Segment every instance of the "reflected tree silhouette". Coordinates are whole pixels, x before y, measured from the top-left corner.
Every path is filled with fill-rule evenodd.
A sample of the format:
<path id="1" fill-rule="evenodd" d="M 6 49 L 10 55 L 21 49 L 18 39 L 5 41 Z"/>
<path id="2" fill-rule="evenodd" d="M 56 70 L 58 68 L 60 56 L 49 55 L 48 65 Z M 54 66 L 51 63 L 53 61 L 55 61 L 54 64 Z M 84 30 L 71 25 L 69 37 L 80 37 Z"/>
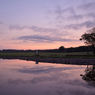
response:
<path id="1" fill-rule="evenodd" d="M 91 85 L 95 87 L 95 65 L 87 65 L 87 68 L 85 70 L 85 74 L 83 75 L 84 74 L 79 75 L 83 77 L 81 78 L 86 81 L 89 85 Z"/>

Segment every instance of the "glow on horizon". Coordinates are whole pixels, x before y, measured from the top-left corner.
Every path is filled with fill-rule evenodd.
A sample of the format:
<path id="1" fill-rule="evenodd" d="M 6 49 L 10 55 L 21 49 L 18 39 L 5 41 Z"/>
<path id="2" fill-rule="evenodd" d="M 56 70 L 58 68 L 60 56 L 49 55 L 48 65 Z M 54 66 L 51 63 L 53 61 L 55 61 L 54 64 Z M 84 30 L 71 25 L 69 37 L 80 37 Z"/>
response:
<path id="1" fill-rule="evenodd" d="M 40 49 L 42 50 L 47 49 L 57 49 L 61 46 L 63 46 L 66 48 L 73 47 L 81 46 L 82 45 L 83 47 L 84 43 L 82 41 L 80 44 L 78 40 L 78 42 L 70 43 L 72 44 L 65 42 L 64 41 L 64 46 L 63 44 L 62 42 L 55 42 L 55 44 L 50 43 L 46 44 L 48 43 L 36 43 L 38 44 L 34 43 L 28 43 L 28 45 L 21 44 L 23 45 L 20 44 L 22 43 L 18 44 L 19 43 L 11 44 L 7 44 L 9 45 L 4 44 L 4 47 L 6 47 L 2 49 L 21 49 L 25 50 L 29 49 L 33 50 Z"/>
<path id="2" fill-rule="evenodd" d="M 83 42 L 79 41 L 80 36 L 85 32 L 95 26 L 95 0 L 18 0 L 20 1 L 14 0 L 0 0 L 0 43 L 0 49 L 55 49 L 61 47 L 59 46 L 70 47 L 75 47 L 85 45 Z"/>

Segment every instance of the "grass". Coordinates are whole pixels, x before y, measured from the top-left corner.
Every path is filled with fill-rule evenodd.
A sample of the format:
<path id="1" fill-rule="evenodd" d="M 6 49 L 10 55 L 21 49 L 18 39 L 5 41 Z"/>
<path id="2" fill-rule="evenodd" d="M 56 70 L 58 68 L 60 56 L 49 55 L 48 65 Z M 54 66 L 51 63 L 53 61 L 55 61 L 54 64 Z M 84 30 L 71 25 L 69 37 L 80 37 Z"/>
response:
<path id="1" fill-rule="evenodd" d="M 80 52 L 66 53 L 39 53 L 39 55 L 35 55 L 35 53 L 30 53 L 26 52 L 28 53 L 0 53 L 0 57 L 11 57 L 9 56 L 14 57 L 35 57 L 48 58 L 46 57 L 53 58 L 95 58 L 95 57 L 91 51 L 88 55 L 87 52 Z"/>
<path id="2" fill-rule="evenodd" d="M 5 57 L 3 56 L 9 57 L 7 56 L 19 57 L 32 56 L 36 53 L 0 53 L 0 57 Z"/>

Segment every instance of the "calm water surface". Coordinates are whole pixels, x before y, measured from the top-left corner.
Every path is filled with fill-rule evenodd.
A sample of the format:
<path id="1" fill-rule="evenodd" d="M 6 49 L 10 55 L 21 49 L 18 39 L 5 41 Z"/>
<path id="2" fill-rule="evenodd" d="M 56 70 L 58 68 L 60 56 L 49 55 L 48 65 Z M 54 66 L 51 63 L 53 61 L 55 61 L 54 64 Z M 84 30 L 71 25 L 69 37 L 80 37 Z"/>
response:
<path id="1" fill-rule="evenodd" d="M 4 60 L 0 59 L 0 95 L 95 95 L 95 84 L 94 80 L 95 80 L 95 76 L 94 77 L 93 80 L 89 79 L 87 75 L 88 71 L 94 69 L 90 66 L 89 65 L 87 69 L 87 66 L 71 65 L 58 64 L 48 63 L 43 63 L 39 62 L 39 63 L 32 61 L 14 60 Z M 94 76 L 95 74 L 95 72 L 94 71 Z"/>

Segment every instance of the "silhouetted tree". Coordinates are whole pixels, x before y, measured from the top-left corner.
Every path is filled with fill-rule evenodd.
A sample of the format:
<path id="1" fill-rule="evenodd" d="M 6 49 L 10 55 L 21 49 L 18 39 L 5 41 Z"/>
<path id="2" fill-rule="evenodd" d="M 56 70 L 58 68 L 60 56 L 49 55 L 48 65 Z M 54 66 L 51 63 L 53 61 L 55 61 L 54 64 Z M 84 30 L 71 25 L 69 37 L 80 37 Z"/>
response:
<path id="1" fill-rule="evenodd" d="M 94 86 L 95 88 L 95 65 L 91 65 L 93 66 L 87 66 L 87 68 L 85 70 L 85 74 L 83 75 L 81 74 L 83 80 L 84 80 L 90 85 Z"/>
<path id="2" fill-rule="evenodd" d="M 93 54 L 95 54 L 95 27 L 93 28 L 90 30 L 89 30 L 81 36 L 80 40 L 85 40 L 85 43 L 88 45 L 92 45 L 93 50 Z"/>
<path id="3" fill-rule="evenodd" d="M 60 46 L 59 49 L 60 52 L 62 52 L 66 49 L 62 46 Z"/>

